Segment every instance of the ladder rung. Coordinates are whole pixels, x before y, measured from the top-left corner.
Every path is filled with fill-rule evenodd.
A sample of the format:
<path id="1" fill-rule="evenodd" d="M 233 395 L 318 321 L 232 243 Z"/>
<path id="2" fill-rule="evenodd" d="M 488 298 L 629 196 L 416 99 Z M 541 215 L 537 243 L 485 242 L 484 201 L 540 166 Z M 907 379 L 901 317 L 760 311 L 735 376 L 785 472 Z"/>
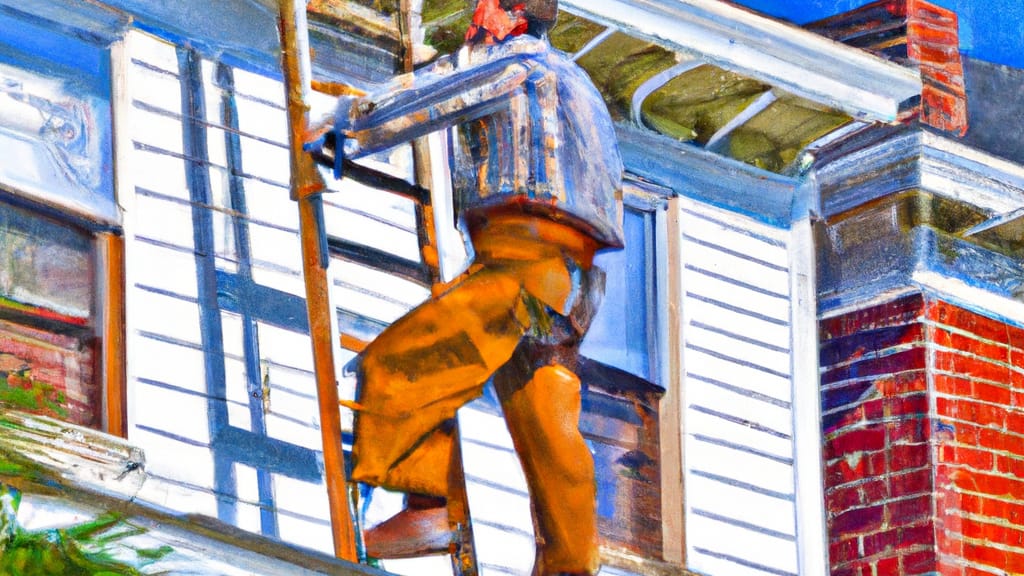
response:
<path id="1" fill-rule="evenodd" d="M 423 264 L 405 259 L 375 248 L 341 239 L 332 236 L 328 241 L 328 246 L 332 256 L 336 256 L 348 261 L 401 277 L 403 279 L 426 285 L 430 284 L 431 280 L 430 272 Z"/>
<path id="2" fill-rule="evenodd" d="M 410 183 L 405 180 L 359 164 L 347 159 L 343 161 L 343 177 L 351 179 L 365 186 L 379 189 L 408 198 L 421 204 L 430 204 L 430 190 Z M 329 148 L 310 153 L 318 163 L 330 167 L 334 166 L 333 153 Z"/>

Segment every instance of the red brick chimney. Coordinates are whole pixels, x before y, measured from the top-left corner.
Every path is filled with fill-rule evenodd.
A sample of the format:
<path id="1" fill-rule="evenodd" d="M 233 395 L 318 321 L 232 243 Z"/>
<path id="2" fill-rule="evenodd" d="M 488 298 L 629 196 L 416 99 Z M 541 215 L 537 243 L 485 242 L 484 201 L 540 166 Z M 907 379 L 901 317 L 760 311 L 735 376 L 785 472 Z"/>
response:
<path id="1" fill-rule="evenodd" d="M 827 318 L 820 325 L 826 472 L 825 478 L 832 576 L 933 575 L 952 576 L 1024 574 L 1024 357 L 1024 328 L 962 308 L 934 296 L 917 293 L 883 304 Z"/>
<path id="2" fill-rule="evenodd" d="M 961 137 L 968 129 L 967 108 L 963 69 L 959 50 L 957 13 L 921 0 L 882 0 L 836 16 L 807 25 L 808 29 L 838 41 L 870 51 L 880 56 L 920 70 L 923 83 L 920 106 L 916 110 L 922 123 Z"/>

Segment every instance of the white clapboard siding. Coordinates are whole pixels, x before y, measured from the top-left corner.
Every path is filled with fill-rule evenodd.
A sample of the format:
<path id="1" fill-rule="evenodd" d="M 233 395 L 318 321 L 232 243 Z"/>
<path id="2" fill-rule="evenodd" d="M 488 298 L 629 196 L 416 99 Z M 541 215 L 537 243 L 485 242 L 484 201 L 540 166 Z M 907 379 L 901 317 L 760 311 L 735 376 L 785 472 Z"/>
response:
<path id="1" fill-rule="evenodd" d="M 794 495 L 790 307 L 787 232 L 700 202 L 685 201 L 680 204 L 681 262 L 677 262 L 683 285 L 684 455 L 685 516 L 688 569 L 715 576 L 781 576 L 798 574 Z"/>
<path id="2" fill-rule="evenodd" d="M 220 106 L 225 92 L 215 81 L 217 64 L 203 59 L 198 73 L 206 114 L 191 127 L 206 139 L 207 157 L 187 159 L 188 111 L 182 111 L 182 79 L 177 47 L 133 30 L 117 50 L 116 108 L 119 201 L 125 209 L 127 272 L 127 346 L 130 404 L 130 439 L 146 451 L 149 480 L 138 497 L 170 511 L 210 515 L 256 532 L 267 532 L 261 517 L 272 514 L 276 533 L 282 540 L 328 552 L 332 549 L 326 492 L 316 463 L 321 444 L 309 336 L 284 324 L 252 320 L 259 351 L 259 379 L 269 390 L 269 407 L 263 426 L 268 441 L 267 454 L 284 445 L 307 451 L 311 470 L 301 479 L 264 467 L 257 461 L 218 461 L 216 436 L 223 433 L 212 424 L 211 412 L 223 412 L 226 427 L 245 433 L 263 433 L 254 429 L 247 376 L 245 320 L 240 313 L 220 309 L 219 318 L 224 358 L 219 393 L 211 389 L 201 303 L 200 276 L 205 272 L 197 255 L 197 213 L 211 226 L 215 271 L 236 274 L 240 271 L 233 217 L 245 218 L 249 235 L 251 274 L 254 284 L 292 297 L 304 315 L 296 205 L 289 199 L 282 84 L 239 70 L 233 70 L 234 90 L 226 90 L 238 109 L 238 127 L 228 126 Z M 230 176 L 225 134 L 237 134 L 241 151 L 241 177 L 247 216 L 230 210 Z M 194 203 L 186 175 L 190 165 L 209 179 L 210 203 Z M 244 459 L 245 445 L 236 450 Z"/>
<path id="3" fill-rule="evenodd" d="M 502 416 L 482 401 L 474 401 L 459 411 L 459 420 L 468 497 L 481 576 L 502 576 L 508 574 L 529 576 L 533 563 L 535 547 L 529 497 L 523 472 Z"/>

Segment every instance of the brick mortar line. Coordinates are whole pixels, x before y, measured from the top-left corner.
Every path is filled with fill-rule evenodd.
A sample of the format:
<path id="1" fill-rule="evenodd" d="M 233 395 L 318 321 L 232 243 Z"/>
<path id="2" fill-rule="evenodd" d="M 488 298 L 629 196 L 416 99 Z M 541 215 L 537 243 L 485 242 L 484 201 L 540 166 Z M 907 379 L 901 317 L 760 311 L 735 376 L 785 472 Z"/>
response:
<path id="1" fill-rule="evenodd" d="M 994 567 L 976 562 L 966 560 L 965 558 L 947 553 L 936 553 L 936 558 L 938 563 L 955 566 L 959 568 L 969 568 L 993 576 L 1007 576 L 1006 572 L 999 568 Z"/>
<path id="2" fill-rule="evenodd" d="M 870 477 L 856 480 L 835 486 L 826 489 L 826 494 L 833 490 L 854 488 L 858 488 L 866 484 L 878 481 L 887 482 L 894 475 L 885 475 L 887 476 Z M 919 493 L 899 496 L 887 499 L 871 505 L 870 506 L 880 503 L 896 502 L 911 499 L 930 494 L 930 492 L 923 492 Z M 917 473 L 924 471 L 932 471 L 932 465 L 926 465 L 926 466 L 899 471 L 897 475 Z"/>
<path id="3" fill-rule="evenodd" d="M 926 544 L 918 544 L 906 545 L 902 548 L 885 548 L 870 555 L 863 555 L 863 547 L 862 543 L 858 543 L 858 550 L 863 556 L 846 562 L 846 564 L 856 562 L 871 562 L 893 558 L 897 558 L 911 554 L 922 552 L 934 552 L 934 545 Z M 856 537 L 859 539 L 872 534 L 861 534 Z M 930 575 L 938 573 L 926 573 Z"/>
<path id="4" fill-rule="evenodd" d="M 990 476 L 1004 480 L 1010 480 L 1024 484 L 1024 479 L 1017 476 L 996 470 L 980 470 L 977 468 L 971 468 L 972 471 L 980 472 L 986 476 Z M 945 489 L 954 491 L 958 493 L 968 494 L 980 496 L 985 496 L 989 498 L 997 498 L 996 494 L 988 494 L 984 492 L 971 492 L 957 487 L 950 482 L 948 478 L 943 483 Z M 1017 499 L 1006 499 L 1008 503 L 1024 504 L 1024 501 Z M 937 486 L 940 479 L 936 476 L 934 478 Z M 949 463 L 943 462 L 941 465 L 949 466 Z M 951 466 L 955 468 L 960 466 Z"/>
<path id="5" fill-rule="evenodd" d="M 907 374 L 918 373 L 927 373 L 927 365 L 920 368 L 915 368 L 888 373 L 850 378 L 820 385 L 820 391 L 825 392 L 844 387 L 852 383 L 879 380 L 885 378 L 891 378 Z"/>
<path id="6" fill-rule="evenodd" d="M 936 447 L 949 446 L 956 448 L 967 448 L 997 455 L 1009 456 L 1013 456 L 1013 459 L 1024 461 L 1024 455 L 1006 451 L 988 448 L 975 444 L 966 444 L 954 441 L 947 443 L 937 443 L 931 444 Z M 983 470 L 970 466 L 966 466 L 974 470 L 984 472 L 988 472 L 995 469 Z M 935 464 L 944 464 L 949 465 L 953 463 L 946 462 L 937 463 Z M 1024 500 L 1019 501 L 1024 505 Z M 1020 478 L 1023 482 L 1024 478 Z"/>
<path id="7" fill-rule="evenodd" d="M 953 417 L 933 415 L 932 417 L 937 419 L 965 424 L 978 427 L 979 428 L 993 430 L 1012 437 L 1020 441 L 1024 441 L 1024 433 L 1021 433 L 1010 431 L 1004 428 L 995 428 L 988 426 L 984 426 L 977 423 L 968 421 Z"/>
<path id="8" fill-rule="evenodd" d="M 1024 387 L 1016 387 L 1005 382 L 981 378 L 965 374 L 947 371 L 948 370 L 937 370 L 933 369 L 930 373 L 932 375 L 944 376 L 981 383 L 998 387 L 1011 391 L 1019 391 L 1024 392 Z"/>
<path id="9" fill-rule="evenodd" d="M 892 504 L 897 504 L 901 502 L 928 494 L 926 491 L 920 494 L 908 497 L 883 500 L 862 505 L 848 507 L 834 512 L 829 512 L 831 518 L 833 519 L 843 514 L 859 510 L 867 510 L 881 506 L 883 507 Z M 935 516 L 929 512 L 925 512 L 918 521 L 924 523 L 930 522 Z M 891 525 L 889 521 L 885 521 L 883 530 L 895 530 L 909 527 L 900 525 L 896 526 Z"/>
<path id="10" fill-rule="evenodd" d="M 824 373 L 831 370 L 839 368 L 844 368 L 866 360 L 873 360 L 882 358 L 917 348 L 926 348 L 928 343 L 926 339 L 910 342 L 897 344 L 884 348 L 868 352 L 863 355 L 851 360 L 844 361 L 820 367 L 820 372 Z"/>
<path id="11" fill-rule="evenodd" d="M 1007 368 L 1024 376 L 1024 368 L 1016 366 L 1009 362 L 1005 362 L 973 353 L 938 345 L 933 342 L 929 342 L 925 347 L 929 352 L 943 352 L 954 353 L 963 357 L 981 361 L 1001 367 Z M 1024 351 L 1020 351 L 1022 358 L 1024 358 Z"/>
<path id="12" fill-rule="evenodd" d="M 943 329 L 948 332 L 964 336 L 981 342 L 1024 352 L 1024 347 L 1013 346 L 1008 342 L 999 342 L 981 336 L 975 333 L 960 327 L 941 323 L 935 320 L 922 317 L 921 322 L 923 326 Z M 984 318 L 998 322 L 1004 325 L 1008 324 L 982 316 Z M 1021 328 L 1014 327 L 1015 331 Z M 1005 331 L 1009 334 L 1009 328 Z"/>
<path id="13" fill-rule="evenodd" d="M 961 535 L 957 540 L 984 548 L 988 547 L 996 549 L 1004 552 L 1008 552 L 1022 556 L 1024 556 L 1024 547 L 1016 547 L 1000 543 L 987 540 L 968 537 L 958 532 L 953 532 Z M 949 532 L 951 531 L 943 530 Z"/>
<path id="14" fill-rule="evenodd" d="M 983 522 L 987 524 L 995 525 L 1004 528 L 1012 528 L 1024 533 L 1024 525 L 1014 524 L 1008 522 L 1005 518 L 993 517 L 960 510 L 960 518 Z M 942 527 L 943 531 L 961 534 L 963 532 L 948 528 Z M 1024 544 L 1021 548 L 1024 549 Z"/>
<path id="15" fill-rule="evenodd" d="M 822 416 L 825 416 L 851 409 L 861 405 L 870 400 L 889 398 L 896 399 L 905 398 L 916 395 L 927 395 L 927 390 L 916 390 L 898 394 L 888 395 L 888 396 L 878 393 L 865 398 L 859 398 L 849 403 L 831 408 L 822 412 Z M 869 422 L 878 422 L 881 420 L 872 420 Z"/>
<path id="16" fill-rule="evenodd" d="M 891 448 L 897 446 L 904 447 L 919 447 L 923 448 L 927 447 L 931 447 L 935 444 L 929 441 L 918 441 L 920 442 L 900 443 L 890 444 L 889 448 L 884 448 L 873 450 L 861 451 L 860 454 L 879 453 L 888 452 Z M 826 465 L 846 459 L 846 457 L 838 457 L 840 458 L 835 458 L 825 461 Z"/>
<path id="17" fill-rule="evenodd" d="M 880 424 L 908 422 L 912 420 L 930 420 L 932 417 L 928 414 L 913 414 L 908 419 L 908 415 L 888 416 L 877 420 L 865 421 L 858 421 L 848 426 L 831 431 L 825 437 L 826 443 L 832 437 L 838 434 L 842 434 Z"/>
<path id="18" fill-rule="evenodd" d="M 963 396 L 952 394 L 945 392 L 940 392 L 936 391 L 933 394 L 936 399 L 941 398 L 969 401 L 973 403 L 997 408 L 1010 409 L 1015 408 L 1008 405 L 996 402 L 992 402 L 971 396 Z M 1018 407 L 1017 413 L 1018 412 L 1024 411 L 1024 407 Z M 936 417 L 947 418 L 937 414 L 934 416 Z M 987 427 L 983 425 L 975 423 L 976 426 Z"/>

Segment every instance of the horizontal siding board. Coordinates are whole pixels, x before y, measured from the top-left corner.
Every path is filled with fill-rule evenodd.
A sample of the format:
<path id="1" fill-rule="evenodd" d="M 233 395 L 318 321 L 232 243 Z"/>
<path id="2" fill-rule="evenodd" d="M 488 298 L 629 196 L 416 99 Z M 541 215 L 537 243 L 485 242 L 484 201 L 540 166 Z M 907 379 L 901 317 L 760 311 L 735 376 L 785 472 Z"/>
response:
<path id="1" fill-rule="evenodd" d="M 788 322 L 789 316 L 789 307 L 788 298 L 783 295 L 771 295 L 758 292 L 747 286 L 710 275 L 706 272 L 689 268 L 684 271 L 684 281 L 687 291 L 714 299 L 741 309 L 755 312 L 759 315 L 781 322 Z"/>
<path id="2" fill-rule="evenodd" d="M 718 329 L 714 326 L 699 324 L 691 321 L 686 327 L 686 341 L 692 342 L 709 349 L 726 351 L 730 354 L 753 364 L 767 368 L 775 372 L 789 374 L 791 368 L 790 363 L 790 354 L 786 351 L 781 351 L 768 347 L 778 345 L 756 341 L 739 333 L 735 336 L 722 332 L 743 330 L 743 326 L 730 326 L 724 329 Z M 782 345 L 788 345 L 788 342 L 781 342 Z M 754 332 L 751 336 L 759 336 Z"/>
<path id="3" fill-rule="evenodd" d="M 740 445 L 748 446 L 782 458 L 792 458 L 792 440 L 777 437 L 755 429 L 694 410 L 688 410 L 685 416 L 686 420 L 686 429 L 688 434 L 701 434 L 725 439 Z M 696 463 L 690 459 L 686 459 L 687 466 L 690 470 Z"/>
<path id="4" fill-rule="evenodd" d="M 333 534 L 331 528 L 313 523 L 303 518 L 294 518 L 285 513 L 278 513 L 276 519 L 280 539 L 302 547 L 328 552 L 333 551 Z"/>
<path id="5" fill-rule="evenodd" d="M 283 109 L 285 101 L 283 84 L 278 80 L 240 69 L 234 69 L 233 73 L 234 87 L 236 93 L 241 96 L 246 96 L 269 102 L 278 108 L 278 114 L 283 116 Z"/>
<path id="6" fill-rule="evenodd" d="M 329 526 L 329 508 L 327 504 L 327 494 L 325 485 L 321 483 L 313 483 L 279 474 L 272 474 L 275 491 L 275 499 L 278 509 L 285 511 L 293 515 L 307 518 L 323 526 Z"/>
<path id="7" fill-rule="evenodd" d="M 534 557 L 534 543 L 532 533 L 528 536 L 520 534 L 514 534 L 500 525 L 495 525 L 485 522 L 476 522 L 474 517 L 473 531 L 475 544 L 478 550 L 478 559 L 482 565 L 481 576 L 492 574 L 496 576 L 508 574 L 527 576 L 531 573 L 531 568 Z"/>
<path id="8" fill-rule="evenodd" d="M 339 308 L 361 315 L 366 316 L 374 320 L 385 323 L 390 323 L 398 319 L 408 311 L 408 307 L 390 302 L 382 298 L 377 297 L 343 286 L 334 286 L 332 292 L 334 301 L 340 303 Z"/>
<path id="9" fill-rule="evenodd" d="M 757 310 L 747 308 L 741 303 L 734 305 L 721 301 L 712 291 L 703 296 L 699 293 L 692 294 L 685 298 L 684 303 L 690 323 L 701 323 L 748 335 L 754 335 L 761 340 L 773 343 L 789 342 L 789 328 L 788 323 L 762 318 Z"/>
<path id="10" fill-rule="evenodd" d="M 252 270 L 253 281 L 257 284 L 266 288 L 280 291 L 300 298 L 305 299 L 305 285 L 304 280 L 300 272 L 292 270 L 283 270 L 273 267 L 266 263 L 254 262 Z"/>
<path id="11" fill-rule="evenodd" d="M 136 496 L 138 500 L 153 504 L 162 509 L 171 510 L 185 514 L 198 514 L 215 517 L 217 513 L 217 497 L 208 489 L 187 486 L 177 482 L 173 482 L 155 475 L 151 466 L 147 465 L 147 479 Z"/>
<path id="12" fill-rule="evenodd" d="M 715 475 L 738 479 L 763 489 L 780 493 L 791 493 L 793 489 L 793 468 L 791 464 L 786 464 L 746 452 L 703 442 L 692 441 L 687 443 L 687 460 L 692 459 L 698 463 L 701 471 Z M 702 505 L 699 500 L 696 504 L 715 510 L 714 501 L 705 501 Z M 760 510 L 754 509 L 749 511 L 750 516 L 757 516 Z"/>
<path id="13" fill-rule="evenodd" d="M 178 77 L 151 69 L 143 64 L 133 64 L 129 73 L 136 75 L 131 90 L 133 101 L 174 114 L 181 115 L 181 91 Z M 141 128 L 145 125 L 132 125 Z M 144 131 L 140 129 L 134 132 L 139 133 Z"/>
<path id="14" fill-rule="evenodd" d="M 141 290 L 137 290 L 133 296 L 134 310 L 134 319 L 132 324 L 135 330 L 162 335 L 169 338 L 197 345 L 201 344 L 201 336 L 198 305 L 180 299 Z"/>
<path id="15" fill-rule="evenodd" d="M 312 349 L 308 335 L 279 328 L 262 322 L 258 322 L 258 331 L 260 342 L 261 360 L 275 362 L 281 365 L 309 372 L 313 371 Z"/>
<path id="16" fill-rule="evenodd" d="M 206 159 L 210 165 L 220 168 L 225 176 L 227 175 L 226 171 L 222 169 L 228 165 L 227 152 L 227 145 L 226 141 L 227 131 L 221 127 L 216 125 L 212 125 L 205 128 L 206 148 Z M 214 183 L 218 182 L 217 177 L 211 172 L 211 179 Z M 219 113 L 217 108 L 207 113 Z"/>
<path id="17" fill-rule="evenodd" d="M 320 450 L 322 440 L 320 436 L 319 428 L 310 422 L 301 422 L 270 412 L 264 416 L 267 436 L 292 444 L 308 448 L 312 450 Z"/>
<path id="18" fill-rule="evenodd" d="M 179 346 L 168 342 L 145 337 L 137 337 L 132 340 L 133 347 L 132 358 L 146 360 L 133 363 L 135 378 L 166 382 L 170 385 L 200 393 L 205 393 L 205 375 L 204 357 L 201 350 Z"/>
<path id="19" fill-rule="evenodd" d="M 421 303 L 431 295 L 428 288 L 421 284 L 401 279 L 375 269 L 339 259 L 332 263 L 334 279 L 336 285 L 343 283 L 353 285 L 368 291 L 378 290 L 386 293 L 390 298 L 411 308 Z"/>
<path id="20" fill-rule="evenodd" d="M 192 208 L 188 205 L 143 195 L 136 195 L 135 225 L 146 238 L 160 242 L 189 249 L 194 249 L 194 242 L 192 232 Z"/>
<path id="21" fill-rule="evenodd" d="M 268 143 L 258 139 L 242 136 L 239 140 L 242 157 L 242 168 L 245 174 L 267 181 L 279 183 L 286 187 L 289 180 L 290 166 L 288 156 L 288 149 Z"/>
<path id="22" fill-rule="evenodd" d="M 784 233 L 777 233 L 775 229 L 760 226 L 750 221 L 744 221 L 727 212 L 713 210 L 706 206 L 701 206 L 702 213 L 684 209 L 681 222 L 685 235 L 696 240 L 715 243 L 725 242 L 730 249 L 744 254 L 759 255 L 758 258 L 769 262 L 781 265 L 788 261 L 787 244 L 788 239 Z"/>
<path id="23" fill-rule="evenodd" d="M 178 70 L 177 52 L 173 46 L 148 35 L 138 34 L 131 34 L 130 55 L 132 61 L 144 62 L 148 66 L 171 73 L 176 74 Z"/>
<path id="24" fill-rule="evenodd" d="M 793 430 L 791 409 L 769 403 L 743 393 L 743 389 L 729 390 L 708 382 L 691 379 L 687 381 L 687 401 L 690 406 L 700 406 L 719 412 L 723 412 L 754 425 L 777 432 L 784 435 L 792 436 Z"/>
<path id="25" fill-rule="evenodd" d="M 146 472 L 209 490 L 213 486 L 214 469 L 212 452 L 208 446 L 199 446 L 181 441 L 138 425 L 133 431 L 131 441 L 141 447 L 149 457 L 146 464 Z M 187 462 L 189 466 L 182 466 L 182 462 Z"/>
<path id="26" fill-rule="evenodd" d="M 146 129 L 136 131 L 133 136 L 135 142 L 183 154 L 183 132 L 180 120 L 165 114 L 161 114 L 143 109 L 138 108 L 132 111 L 132 121 L 146 127 Z"/>
<path id="27" fill-rule="evenodd" d="M 224 389 L 227 400 L 248 406 L 249 401 L 249 386 L 246 374 L 245 361 L 239 357 L 226 356 L 223 360 L 225 373 L 225 385 Z"/>
<path id="28" fill-rule="evenodd" d="M 469 461 L 486 462 L 486 470 L 479 471 L 487 473 L 481 477 L 495 484 L 506 486 L 515 490 L 521 490 L 525 482 L 521 465 L 515 452 L 508 448 L 465 441 L 463 445 L 463 459 Z"/>
<path id="29" fill-rule="evenodd" d="M 738 281 L 753 285 L 773 293 L 788 294 L 789 290 L 788 271 L 782 266 L 761 258 L 763 254 L 740 254 L 726 245 L 725 239 L 719 239 L 717 243 L 698 241 L 694 239 L 684 238 L 683 248 L 686 252 L 686 262 L 695 267 L 731 277 Z"/>
<path id="30" fill-rule="evenodd" d="M 332 236 L 374 248 L 414 262 L 420 260 L 418 239 L 415 233 L 396 226 L 390 221 L 335 207 L 325 209 L 325 221 L 327 229 Z"/>
<path id="31" fill-rule="evenodd" d="M 158 245 L 136 242 L 133 248 L 137 257 L 133 263 L 132 277 L 138 288 L 152 287 L 178 294 L 188 298 L 197 297 L 195 258 L 192 254 Z"/>
<path id="32" fill-rule="evenodd" d="M 798 571 L 796 560 L 796 542 L 714 519 L 691 514 L 687 522 L 687 538 L 693 548 L 707 549 L 748 561 L 772 570 L 795 575 Z"/>
<path id="33" fill-rule="evenodd" d="M 133 392 L 133 405 L 136 419 L 150 427 L 165 431 L 197 443 L 209 444 L 210 440 L 209 432 L 207 426 L 196 426 L 197 419 L 188 415 L 202 415 L 206 414 L 207 398 L 203 395 L 191 394 L 160 386 L 144 381 L 136 380 Z"/>
<path id="34" fill-rule="evenodd" d="M 360 212 L 373 215 L 385 221 L 396 223 L 411 233 L 416 233 L 416 210 L 415 203 L 410 199 L 348 179 L 339 181 L 331 179 L 327 183 L 329 189 L 336 192 L 324 195 L 325 203 L 325 211 L 336 209 Z M 335 231 L 329 228 L 329 232 L 333 234 Z"/>
<path id="35" fill-rule="evenodd" d="M 239 98 L 235 101 L 238 112 L 238 126 L 241 133 L 256 138 L 275 143 L 282 147 L 286 147 L 288 133 L 286 116 L 279 110 L 261 101 Z"/>
<path id="36" fill-rule="evenodd" d="M 301 262 L 298 258 L 301 254 L 301 242 L 297 232 L 282 230 L 276 227 L 264 226 L 250 221 L 249 227 L 250 247 L 253 260 L 277 270 L 301 271 Z"/>
<path id="37" fill-rule="evenodd" d="M 488 482 L 482 482 L 469 478 L 467 482 L 467 491 L 469 495 L 473 522 L 484 522 L 496 527 L 505 527 L 510 536 L 523 535 L 533 538 L 532 523 L 528 493 L 522 491 L 522 487 L 501 487 L 492 485 Z"/>
<path id="38" fill-rule="evenodd" d="M 789 401 L 791 397 L 791 393 L 789 381 L 786 377 L 768 372 L 764 369 L 751 365 L 737 364 L 741 359 L 729 359 L 727 355 L 714 352 L 706 352 L 695 348 L 691 345 L 685 350 L 686 358 L 685 370 L 702 375 L 712 375 L 717 380 L 780 400 Z"/>
<path id="39" fill-rule="evenodd" d="M 298 231 L 298 210 L 297 203 L 291 200 L 287 190 L 255 180 L 247 180 L 244 184 L 246 192 L 246 207 L 249 219 L 259 223 L 268 223 L 294 231 Z"/>
<path id="40" fill-rule="evenodd" d="M 228 424 L 232 426 L 248 432 L 252 432 L 252 419 L 249 405 L 235 402 L 228 402 L 226 406 L 228 418 Z"/>
<path id="41" fill-rule="evenodd" d="M 712 551 L 704 553 L 695 550 L 688 555 L 688 568 L 699 573 L 719 576 L 796 576 L 795 572 L 782 571 L 759 565 L 755 562 L 743 559 L 735 560 L 719 557 L 723 555 Z"/>

